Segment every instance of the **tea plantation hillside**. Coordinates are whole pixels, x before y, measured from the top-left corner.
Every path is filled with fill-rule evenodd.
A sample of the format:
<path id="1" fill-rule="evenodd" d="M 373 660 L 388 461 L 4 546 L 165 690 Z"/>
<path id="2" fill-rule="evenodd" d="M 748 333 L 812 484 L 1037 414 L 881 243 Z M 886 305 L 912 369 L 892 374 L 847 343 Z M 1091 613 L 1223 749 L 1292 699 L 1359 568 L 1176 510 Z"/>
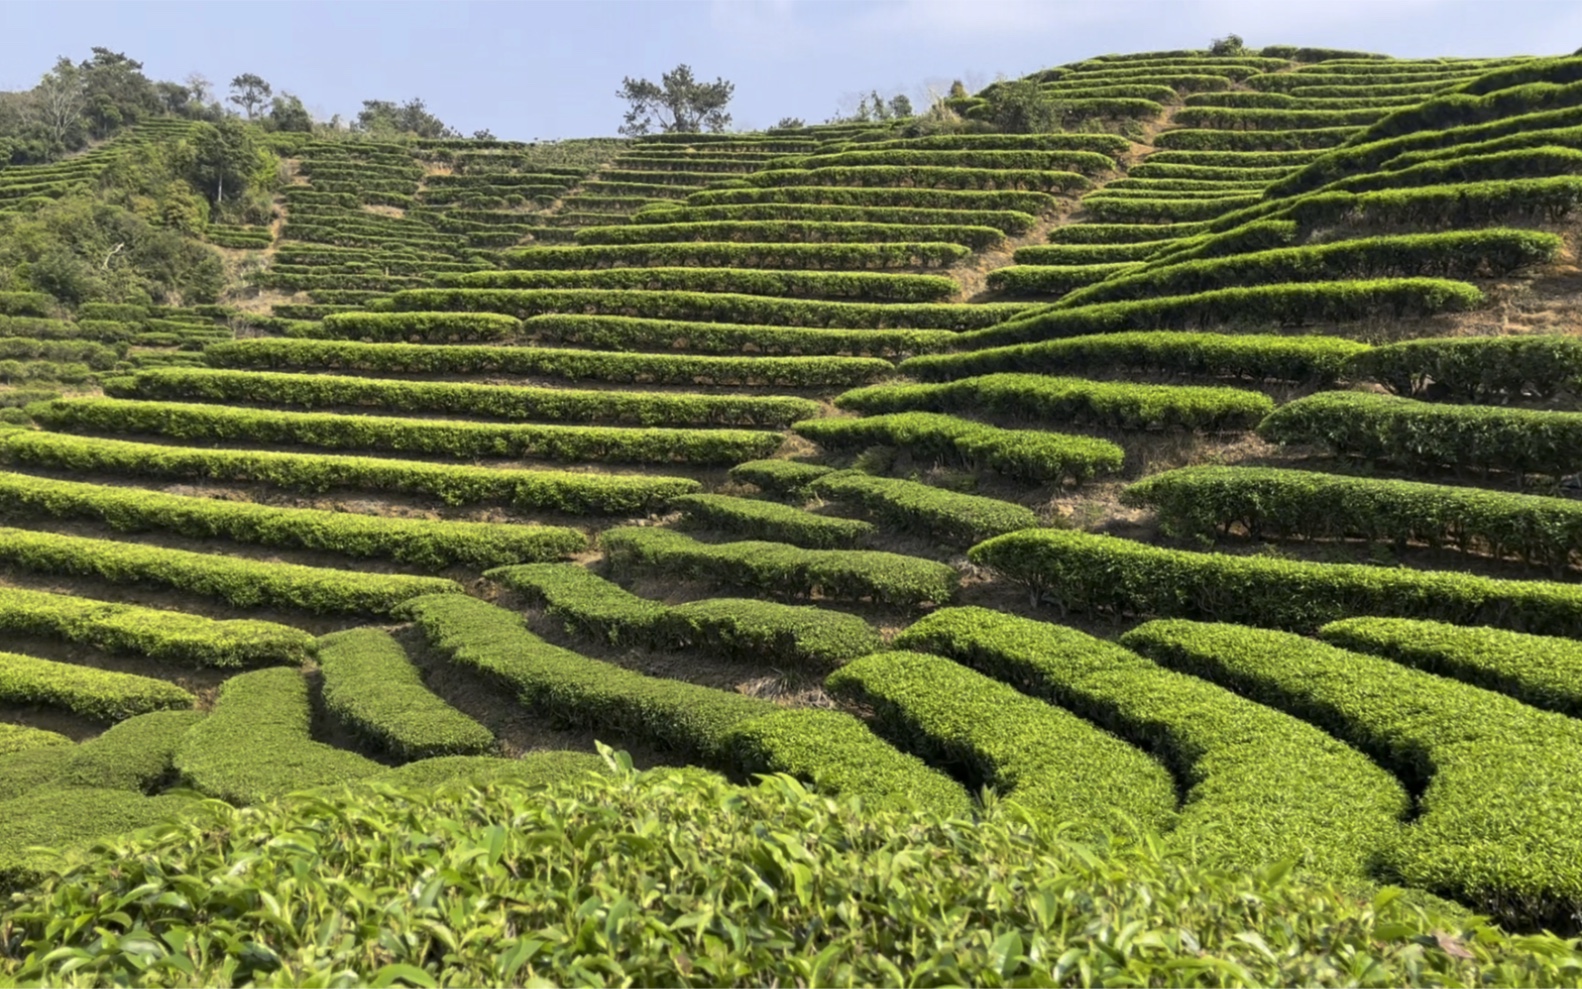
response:
<path id="1" fill-rule="evenodd" d="M 68 306 L 41 293 L 0 293 L 0 357 L 12 365 L 0 451 L 0 882 L 21 895 L 0 931 L 0 977 L 37 978 L 60 945 L 88 979 L 370 981 L 895 982 L 1575 984 L 1582 975 L 1573 935 L 1582 920 L 1582 364 L 1577 219 L 1582 206 L 1582 58 L 1421 59 L 1277 46 L 1225 56 L 1191 51 L 1102 56 L 948 101 L 955 127 L 924 134 L 913 120 L 536 145 L 500 141 L 271 139 L 289 171 L 271 226 L 210 226 L 204 236 L 253 287 L 221 306 Z M 183 124 L 156 122 L 66 163 L 0 170 L 0 204 L 41 199 Z M 320 907 L 340 895 L 310 861 L 363 870 L 352 846 L 416 913 L 344 918 L 365 948 L 348 949 Z M 996 131 L 997 87 L 1034 85 L 1057 102 L 1059 131 Z M 854 885 L 861 870 L 938 853 L 906 909 Z M 745 792 L 693 771 L 632 776 L 593 755 L 597 739 L 641 766 L 792 776 L 835 805 L 784 782 Z M 253 928 L 266 899 L 215 894 L 256 850 L 279 861 L 254 879 L 297 913 Z M 97 852 L 64 881 L 55 855 L 175 819 L 177 830 Z M 549 856 L 513 875 L 561 905 L 512 915 L 508 864 Z M 684 860 L 698 868 L 667 891 L 621 885 Z M 518 838 L 582 828 L 566 862 Z M 582 866 L 630 860 L 607 884 Z M 719 878 L 747 861 L 753 893 Z M 166 872 L 204 879 L 160 895 Z"/>

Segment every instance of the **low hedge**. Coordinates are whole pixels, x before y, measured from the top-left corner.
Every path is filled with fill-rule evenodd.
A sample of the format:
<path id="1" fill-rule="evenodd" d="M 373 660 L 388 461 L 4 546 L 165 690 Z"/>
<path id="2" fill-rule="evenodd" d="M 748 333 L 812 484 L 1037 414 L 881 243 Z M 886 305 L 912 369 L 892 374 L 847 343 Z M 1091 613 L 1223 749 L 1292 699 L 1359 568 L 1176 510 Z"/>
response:
<path id="1" fill-rule="evenodd" d="M 716 292 L 799 298 L 847 299 L 883 302 L 930 302 L 958 295 L 961 287 L 952 279 L 943 276 L 873 272 L 764 270 L 742 267 L 619 267 L 584 270 L 519 269 L 504 271 L 486 271 L 445 277 L 443 282 L 473 288 L 503 288 L 514 289 L 561 288 L 662 291 Z"/>
<path id="2" fill-rule="evenodd" d="M 714 494 L 689 494 L 673 499 L 671 507 L 680 511 L 686 521 L 697 527 L 722 531 L 737 537 L 787 543 L 812 549 L 837 549 L 865 545 L 874 533 L 874 526 L 864 521 L 821 515 L 776 502 Z"/>
<path id="3" fill-rule="evenodd" d="M 1395 396 L 1342 391 L 1315 394 L 1281 406 L 1258 427 L 1259 434 L 1271 442 L 1316 444 L 1342 455 L 1420 467 L 1443 467 L 1542 473 L 1561 477 L 1582 469 L 1582 413 L 1541 411 L 1499 407 L 1433 404 Z"/>
<path id="4" fill-rule="evenodd" d="M 1061 244 L 1126 244 L 1194 236 L 1206 232 L 1211 224 L 1205 222 L 1168 224 L 1109 224 L 1091 223 L 1067 224 L 1052 228 L 1048 238 L 1050 243 Z"/>
<path id="5" fill-rule="evenodd" d="M 113 653 L 138 655 L 154 661 L 228 668 L 282 664 L 299 665 L 314 655 L 314 637 L 298 629 L 273 623 L 251 620 L 221 621 L 191 614 L 68 595 L 6 587 L 0 589 L 0 630 L 10 635 L 56 639 Z"/>
<path id="6" fill-rule="evenodd" d="M 748 588 L 778 597 L 811 597 L 847 601 L 871 600 L 875 603 L 907 608 L 948 601 L 958 587 L 959 575 L 949 565 L 893 553 L 858 550 L 811 550 L 773 542 L 745 541 L 708 545 L 681 533 L 655 527 L 621 527 L 603 531 L 599 540 L 613 569 L 618 573 L 642 570 Z"/>
<path id="7" fill-rule="evenodd" d="M 827 672 L 846 661 L 883 648 L 878 632 L 858 616 L 820 608 L 744 599 L 707 599 L 670 607 L 630 593 L 576 565 L 530 564 L 487 571 L 485 576 L 525 593 L 567 624 L 568 630 L 613 644 L 646 646 L 667 651 L 690 647 L 753 662 L 774 661 Z"/>
<path id="8" fill-rule="evenodd" d="M 658 224 L 668 225 L 730 221 L 774 221 L 899 224 L 990 227 L 1009 235 L 1027 234 L 1037 224 L 1037 216 L 1022 211 L 969 208 L 937 208 L 897 206 L 784 203 L 739 203 L 715 205 L 675 204 L 653 205 L 633 215 L 632 222 L 639 225 Z"/>
<path id="9" fill-rule="evenodd" d="M 1385 385 L 1402 396 L 1428 396 L 1464 402 L 1497 404 L 1527 398 L 1543 400 L 1582 397 L 1582 339 L 1566 335 L 1521 335 L 1497 337 L 1466 337 L 1410 340 L 1376 347 L 1355 355 L 1347 364 L 1346 375 L 1354 380 L 1369 379 Z"/>
<path id="10" fill-rule="evenodd" d="M 993 290 L 1018 295 L 1045 295 L 1062 296 L 1072 291 L 1135 270 L 1142 265 L 1137 262 L 1063 266 L 1024 264 L 1020 263 L 997 269 L 989 273 L 987 284 Z"/>
<path id="11" fill-rule="evenodd" d="M 1257 195 L 1235 195 L 1205 199 L 1185 198 L 1137 198 L 1096 194 L 1083 199 L 1082 206 L 1087 213 L 1099 223 L 1176 223 L 1217 218 L 1226 213 L 1259 203 L 1261 197 Z"/>
<path id="12" fill-rule="evenodd" d="M 1187 375 L 1198 377 L 1288 381 L 1329 385 L 1342 376 L 1350 358 L 1369 349 L 1365 344 L 1338 337 L 1311 336 L 1235 335 L 1180 332 L 1124 332 L 1074 337 L 953 354 L 917 356 L 902 362 L 899 371 L 920 379 L 938 381 L 973 375 L 1024 371 L 1054 373 L 1088 370 L 1145 372 Z"/>
<path id="13" fill-rule="evenodd" d="M 937 241 L 962 244 L 977 251 L 996 246 L 1004 241 L 1006 234 L 996 227 L 968 223 L 845 222 L 812 220 L 720 221 L 650 223 L 582 228 L 575 233 L 579 244 L 612 244 L 699 241 L 715 242 L 748 241 L 821 243 Z"/>
<path id="14" fill-rule="evenodd" d="M 967 147 L 940 149 L 892 146 L 874 149 L 848 150 L 816 154 L 800 158 L 798 165 L 813 170 L 826 168 L 874 165 L 906 167 L 935 166 L 983 169 L 1018 170 L 1052 170 L 1100 173 L 1115 168 L 1115 155 L 1095 151 L 1066 149 L 1018 149 Z"/>
<path id="15" fill-rule="evenodd" d="M 1504 694 L 1527 704 L 1575 717 L 1582 712 L 1582 644 L 1572 638 L 1533 635 L 1490 628 L 1468 627 L 1408 619 L 1358 618 L 1329 623 L 1318 630 L 1319 638 L 1341 648 L 1378 655 L 1399 663 Z"/>
<path id="16" fill-rule="evenodd" d="M 1582 618 L 1582 589 L 1575 585 L 1525 580 L 1504 580 L 1455 573 L 1192 552 L 1147 546 L 1124 539 L 1073 531 L 1040 529 L 1007 534 L 976 545 L 968 554 L 973 563 L 989 567 L 1047 599 L 1063 610 L 1124 615 L 1201 618 L 1307 631 L 1342 618 L 1363 615 L 1430 619 L 1462 624 L 1491 624 L 1539 634 L 1570 634 Z"/>
<path id="17" fill-rule="evenodd" d="M 642 738 L 717 766 L 747 773 L 789 773 L 828 790 L 862 796 L 871 806 L 909 800 L 922 806 L 960 813 L 969 805 L 964 791 L 950 779 L 877 739 L 857 719 L 839 712 L 781 709 L 765 700 L 701 686 L 647 676 L 549 645 L 526 631 L 519 616 L 466 596 L 416 599 L 407 610 L 435 650 L 514 689 L 522 703 L 564 721 Z"/>
<path id="18" fill-rule="evenodd" d="M 570 345 L 612 351 L 679 350 L 709 354 L 899 357 L 950 349 L 957 333 L 947 330 L 869 329 L 830 329 L 651 319 L 619 316 L 548 314 L 529 318 L 525 325 L 538 344 Z"/>
<path id="19" fill-rule="evenodd" d="M 113 725 L 101 734 L 81 744 L 60 750 L 63 757 L 53 775 L 45 784 L 49 789 L 86 787 L 152 793 L 173 781 L 174 757 L 186 733 L 206 717 L 205 713 L 193 710 L 169 709 L 138 715 Z"/>
<path id="20" fill-rule="evenodd" d="M 1150 623 L 1126 634 L 1122 643 L 1183 672 L 1224 683 L 1249 698 L 1295 714 L 1367 752 L 1422 796 L 1415 820 L 1383 852 L 1381 866 L 1386 878 L 1466 902 L 1511 921 L 1551 924 L 1573 915 L 1582 903 L 1582 880 L 1574 869 L 1582 845 L 1582 802 L 1574 783 L 1582 767 L 1582 733 L 1571 718 L 1537 710 L 1501 695 L 1291 634 L 1224 625 L 1172 621 Z"/>
<path id="21" fill-rule="evenodd" d="M 764 492 L 776 497 L 800 497 L 811 482 L 832 472 L 832 468 L 782 459 L 765 459 L 746 462 L 732 467 L 728 474 L 733 481 L 755 485 Z"/>
<path id="22" fill-rule="evenodd" d="M 8 652 L 0 652 L 0 702 L 21 707 L 40 705 L 62 709 L 93 721 L 114 722 L 153 711 L 193 707 L 196 699 L 187 691 L 164 680 L 44 659 Z"/>
<path id="23" fill-rule="evenodd" d="M 1557 223 L 1574 214 L 1582 204 L 1582 176 L 1560 176 L 1547 178 L 1420 186 L 1360 193 L 1323 191 L 1300 198 L 1291 205 L 1289 215 L 1306 230 L 1342 226 L 1353 229 L 1392 229 L 1400 226 L 1454 228 L 1523 221 Z"/>
<path id="24" fill-rule="evenodd" d="M 1157 148 L 1169 150 L 1230 151 L 1291 151 L 1336 148 L 1364 132 L 1361 126 L 1333 126 L 1307 129 L 1256 131 L 1205 129 L 1183 129 L 1163 131 L 1154 137 L 1154 144 Z"/>
<path id="25" fill-rule="evenodd" d="M 204 356 L 211 366 L 252 369 L 319 369 L 355 373 L 463 376 L 498 374 L 626 383 L 740 385 L 801 387 L 855 385 L 893 373 L 893 364 L 878 358 L 829 356 L 809 357 L 730 357 L 608 352 L 549 348 L 376 344 L 299 340 L 255 340 L 207 347 Z"/>
<path id="26" fill-rule="evenodd" d="M 0 434 L 0 461 L 19 465 L 169 479 L 255 482 L 290 490 L 321 493 L 338 488 L 367 491 L 411 493 L 434 497 L 452 506 L 500 501 L 527 510 L 546 509 L 569 514 L 632 515 L 659 509 L 676 495 L 699 490 L 699 482 L 688 478 L 519 469 L 500 469 L 376 458 L 263 451 L 194 448 L 16 430 Z"/>
<path id="27" fill-rule="evenodd" d="M 1167 329 L 1196 330 L 1218 325 L 1257 328 L 1382 320 L 1471 310 L 1482 305 L 1486 298 L 1478 288 L 1465 282 L 1433 278 L 1383 278 L 1365 281 L 1341 280 L 1220 288 L 1190 294 L 1047 308 L 985 329 L 961 334 L 959 342 L 962 347 L 984 347 L 1060 337 L 1132 330 Z"/>
<path id="28" fill-rule="evenodd" d="M 1170 428 L 1221 432 L 1251 429 L 1275 408 L 1273 400 L 1261 393 L 1236 388 L 1137 384 L 1022 374 L 995 374 L 957 379 L 948 383 L 876 385 L 845 392 L 834 399 L 835 406 L 867 415 L 909 411 L 987 413 L 1021 419 L 1072 423 L 1124 430 Z"/>
<path id="29" fill-rule="evenodd" d="M 378 574 L 240 559 L 206 553 L 0 527 L 0 564 L 28 573 L 91 577 L 113 584 L 145 584 L 221 600 L 237 608 L 266 607 L 299 609 L 321 614 L 386 615 L 398 602 L 419 594 L 460 592 L 460 585 L 441 578 Z"/>
<path id="30" fill-rule="evenodd" d="M 390 517 L 349 512 L 277 507 L 248 502 L 166 494 L 139 488 L 64 481 L 0 472 L 0 514 L 15 517 L 95 521 L 123 532 L 164 531 L 190 538 L 218 539 L 276 547 L 299 548 L 352 557 L 381 557 L 430 571 L 458 565 L 483 566 L 562 558 L 587 548 L 587 537 L 575 529 L 558 526 L 500 524 Z"/>
<path id="31" fill-rule="evenodd" d="M 419 382 L 336 375 L 272 373 L 204 368 L 145 371 L 104 382 L 104 392 L 113 397 L 314 408 L 370 408 L 390 413 L 451 415 L 590 424 L 711 427 L 720 426 L 779 428 L 819 411 L 817 401 L 786 396 L 691 394 L 485 385 L 457 382 Z"/>
<path id="32" fill-rule="evenodd" d="M 0 291 L 0 315 L 17 316 L 49 317 L 55 310 L 58 305 L 51 296 L 43 292 L 23 291 Z"/>
<path id="33" fill-rule="evenodd" d="M 1017 265 L 1035 266 L 1082 267 L 1111 266 L 1142 262 L 1151 256 L 1176 244 L 1175 239 L 1114 244 L 1061 244 L 1035 245 L 1017 248 L 1012 257 Z"/>
<path id="34" fill-rule="evenodd" d="M 1079 481 L 1122 469 L 1123 449 L 1108 441 L 1036 430 L 1004 429 L 950 416 L 923 412 L 905 412 L 860 418 L 830 418 L 807 420 L 793 425 L 794 432 L 827 448 L 847 450 L 875 445 L 901 446 L 918 458 L 943 458 L 962 462 L 974 468 L 989 468 L 1016 480 L 1037 484 L 1073 479 Z"/>
<path id="35" fill-rule="evenodd" d="M 1365 238 L 1309 246 L 1280 248 L 1218 258 L 1200 258 L 1121 275 L 1072 293 L 1058 303 L 1063 307 L 1169 295 L 1182 295 L 1235 286 L 1249 286 L 1283 282 L 1354 280 L 1424 276 L 1457 278 L 1502 276 L 1521 267 L 1552 261 L 1563 247 L 1559 236 L 1534 231 L 1495 229 Z"/>
<path id="36" fill-rule="evenodd" d="M 796 326 L 834 326 L 860 328 L 971 329 L 992 325 L 1027 307 L 1019 304 L 890 304 L 799 300 L 724 293 L 556 289 L 414 289 L 395 293 L 394 303 L 397 310 L 432 309 L 510 313 L 523 318 L 549 312 L 583 312 L 671 319 L 699 319 Z"/>
<path id="37" fill-rule="evenodd" d="M 386 768 L 357 754 L 314 741 L 311 736 L 313 711 L 308 684 L 301 671 L 287 668 L 272 668 L 240 674 L 224 682 L 209 716 L 186 733 L 173 761 L 183 780 L 205 794 L 238 805 L 254 804 L 311 787 L 344 784 L 375 775 Z"/>
<path id="38" fill-rule="evenodd" d="M 83 850 L 94 843 L 166 823 L 192 807 L 192 798 L 181 794 L 166 794 L 150 797 L 124 790 L 88 787 L 64 790 L 48 788 L 0 803 L 0 888 L 16 891 L 37 888 L 61 868 L 59 853 Z"/>
<path id="39" fill-rule="evenodd" d="M 506 253 L 508 267 L 521 270 L 560 270 L 601 268 L 609 266 L 688 266 L 807 270 L 853 270 L 942 266 L 956 263 L 972 255 L 971 248 L 959 243 L 935 242 L 891 242 L 876 244 L 791 244 L 720 242 L 685 242 L 557 247 L 535 247 Z"/>
<path id="40" fill-rule="evenodd" d="M 1029 191 L 1059 194 L 1073 194 L 1092 188 L 1092 181 L 1073 171 L 981 168 L 950 166 L 851 165 L 810 168 L 764 170 L 744 177 L 747 182 L 759 187 L 830 186 L 880 187 L 918 187 L 928 189 L 1016 191 Z M 1113 167 L 1113 162 L 1106 160 L 1103 170 Z"/>
<path id="41" fill-rule="evenodd" d="M 802 482 L 806 490 L 818 497 L 856 506 L 886 524 L 903 530 L 922 534 L 947 545 L 964 547 L 1002 533 L 1038 526 L 1036 513 L 1020 505 L 986 497 L 956 492 L 913 481 L 872 476 L 858 471 L 820 472 Z M 738 475 L 736 467 L 731 476 L 764 485 L 764 474 L 750 470 Z M 773 480 L 786 483 L 785 472 Z M 766 463 L 790 463 L 785 461 L 771 461 Z"/>
<path id="42" fill-rule="evenodd" d="M 692 193 L 686 200 L 687 206 L 707 206 L 772 203 L 941 209 L 972 209 L 1011 210 L 1036 216 L 1054 212 L 1060 201 L 1048 193 L 1032 191 L 922 188 L 910 186 L 889 187 L 816 186 L 793 185 L 767 188 L 713 189 Z"/>
<path id="43" fill-rule="evenodd" d="M 1175 785 L 1164 768 L 1141 752 L 1079 717 L 943 658 L 911 652 L 885 652 L 854 660 L 826 680 L 826 688 L 838 697 L 872 710 L 877 730 L 899 748 L 916 753 L 930 763 L 958 766 L 973 786 L 990 786 L 1023 805 L 1040 824 L 1067 826 L 1083 837 L 1116 832 L 1158 833 L 1175 822 Z"/>
<path id="44" fill-rule="evenodd" d="M 493 748 L 495 738 L 487 728 L 460 712 L 427 689 L 417 668 L 411 663 L 400 643 L 383 631 L 373 628 L 356 628 L 328 635 L 319 640 L 318 660 L 325 709 L 348 730 L 404 761 L 450 755 L 481 754 Z"/>
<path id="45" fill-rule="evenodd" d="M 331 312 L 320 317 L 325 335 L 332 338 L 387 342 L 414 342 L 437 343 L 502 341 L 514 338 L 520 331 L 520 319 L 494 313 L 408 312 Z"/>
<path id="46" fill-rule="evenodd" d="M 1468 154 L 1421 160 L 1414 164 L 1406 163 L 1379 172 L 1347 177 L 1330 184 L 1325 190 L 1358 193 L 1379 190 L 1528 178 L 1541 178 L 1582 172 L 1582 151 L 1567 147 L 1538 146 L 1515 148 L 1484 154 Z"/>
<path id="47" fill-rule="evenodd" d="M 1307 723 L 1201 679 L 1166 669 L 1114 644 L 1075 630 L 973 606 L 938 610 L 901 632 L 895 647 L 941 654 L 1076 714 L 1159 758 L 1186 787 L 1178 823 L 1166 841 L 1231 870 L 1254 868 L 1271 861 L 1295 861 L 1306 871 L 1355 880 L 1368 876 L 1378 854 L 1397 837 L 1410 803 L 1400 783 L 1364 755 Z"/>
<path id="48" fill-rule="evenodd" d="M 1155 475 L 1130 486 L 1121 496 L 1124 503 L 1155 508 L 1163 530 L 1174 536 L 1209 538 L 1238 524 L 1253 538 L 1362 539 L 1404 547 L 1409 541 L 1508 558 L 1550 568 L 1557 578 L 1566 575 L 1574 559 L 1582 559 L 1582 504 L 1566 499 L 1397 480 L 1366 478 L 1278 468 L 1204 466 L 1184 468 Z"/>
<path id="49" fill-rule="evenodd" d="M 685 429 L 499 424 L 469 421 L 289 412 L 167 402 L 149 402 L 108 399 L 65 399 L 28 406 L 33 419 L 57 431 L 95 431 L 158 435 L 191 442 L 247 442 L 269 444 L 296 444 L 324 449 L 372 450 L 465 458 L 490 457 L 533 458 L 557 461 L 590 461 L 648 463 L 726 464 L 768 455 L 781 444 L 779 433 L 729 429 Z"/>

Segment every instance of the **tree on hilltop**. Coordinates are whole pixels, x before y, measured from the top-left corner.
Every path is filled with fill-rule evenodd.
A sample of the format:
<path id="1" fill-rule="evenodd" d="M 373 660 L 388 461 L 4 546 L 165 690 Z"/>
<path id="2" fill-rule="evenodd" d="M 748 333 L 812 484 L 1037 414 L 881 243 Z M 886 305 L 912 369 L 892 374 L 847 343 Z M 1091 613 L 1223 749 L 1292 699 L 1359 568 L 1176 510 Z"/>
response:
<path id="1" fill-rule="evenodd" d="M 269 102 L 273 92 L 271 85 L 254 73 L 244 73 L 233 78 L 230 84 L 231 94 L 227 101 L 243 109 L 249 121 L 253 119 L 258 111 Z"/>
<path id="2" fill-rule="evenodd" d="M 381 100 L 364 100 L 354 125 L 355 130 L 377 135 L 414 135 L 420 138 L 458 138 L 462 135 L 427 110 L 425 102 L 420 98 L 415 97 L 402 104 Z"/>
<path id="3" fill-rule="evenodd" d="M 712 84 L 698 81 L 689 65 L 683 64 L 662 75 L 660 85 L 646 79 L 625 78 L 616 96 L 629 104 L 619 133 L 628 136 L 642 136 L 652 133 L 656 125 L 661 133 L 721 133 L 730 125 L 731 115 L 725 110 L 734 92 L 734 84 L 719 77 Z"/>
<path id="4" fill-rule="evenodd" d="M 272 100 L 267 120 L 267 126 L 277 131 L 290 132 L 311 132 L 313 128 L 312 117 L 300 98 L 287 92 L 283 92 Z"/>

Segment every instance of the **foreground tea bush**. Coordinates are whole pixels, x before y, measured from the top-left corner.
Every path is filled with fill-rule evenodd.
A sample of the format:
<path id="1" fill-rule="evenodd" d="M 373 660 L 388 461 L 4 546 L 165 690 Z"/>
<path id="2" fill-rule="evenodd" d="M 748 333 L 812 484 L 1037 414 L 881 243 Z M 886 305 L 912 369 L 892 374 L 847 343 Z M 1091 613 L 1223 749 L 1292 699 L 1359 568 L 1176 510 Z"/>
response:
<path id="1" fill-rule="evenodd" d="M 326 982 L 493 985 L 606 981 L 645 985 L 881 984 L 1400 985 L 1576 985 L 1581 962 L 1572 943 L 1548 936 L 1515 938 L 1468 918 L 1413 905 L 1389 891 L 1367 900 L 1271 867 L 1217 872 L 1149 845 L 1092 848 L 1031 831 L 1010 807 L 993 808 L 974 823 L 930 813 L 883 812 L 810 794 L 779 777 L 745 790 L 698 771 L 666 770 L 564 781 L 546 790 L 511 784 L 383 791 L 365 796 L 299 797 L 246 812 L 217 806 L 154 835 L 108 843 L 70 872 L 26 891 L 8 910 L 16 945 L 0 955 L 0 977 L 25 982 L 52 978 L 68 960 L 82 982 L 186 985 Z M 290 901 L 291 922 L 259 924 L 263 903 Z M 412 875 L 429 868 L 446 879 L 414 892 Z M 564 925 L 580 912 L 591 918 L 574 934 Z M 319 928 L 341 932 L 331 939 L 301 936 Z"/>

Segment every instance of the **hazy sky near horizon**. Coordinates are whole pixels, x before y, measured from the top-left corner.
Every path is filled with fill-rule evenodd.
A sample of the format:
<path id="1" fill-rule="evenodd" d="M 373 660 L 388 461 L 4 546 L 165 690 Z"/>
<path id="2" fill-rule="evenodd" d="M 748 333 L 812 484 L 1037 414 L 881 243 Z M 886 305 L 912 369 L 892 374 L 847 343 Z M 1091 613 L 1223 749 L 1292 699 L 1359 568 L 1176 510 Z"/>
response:
<path id="1" fill-rule="evenodd" d="M 1204 47 L 1211 38 L 1235 31 L 1254 47 L 1273 43 L 1365 49 L 1406 57 L 1569 53 L 1582 43 L 1582 3 L 1575 0 L 834 0 L 596 0 L 516 2 L 369 0 L 146 2 L 135 0 L 0 0 L 0 90 L 30 88 L 61 54 L 81 61 L 93 46 L 107 47 L 143 61 L 151 78 L 179 80 L 199 72 L 221 89 L 234 75 L 250 71 L 303 98 L 316 116 L 354 115 L 362 100 L 423 98 L 431 111 L 466 134 L 484 127 L 505 139 L 614 135 L 623 107 L 613 94 L 627 75 L 653 78 L 685 61 L 705 80 L 721 76 L 735 82 L 734 127 L 761 129 L 788 115 L 816 123 L 853 106 L 863 91 L 906 92 L 916 100 L 960 77 L 974 90 L 995 79 L 1110 52 Z"/>

